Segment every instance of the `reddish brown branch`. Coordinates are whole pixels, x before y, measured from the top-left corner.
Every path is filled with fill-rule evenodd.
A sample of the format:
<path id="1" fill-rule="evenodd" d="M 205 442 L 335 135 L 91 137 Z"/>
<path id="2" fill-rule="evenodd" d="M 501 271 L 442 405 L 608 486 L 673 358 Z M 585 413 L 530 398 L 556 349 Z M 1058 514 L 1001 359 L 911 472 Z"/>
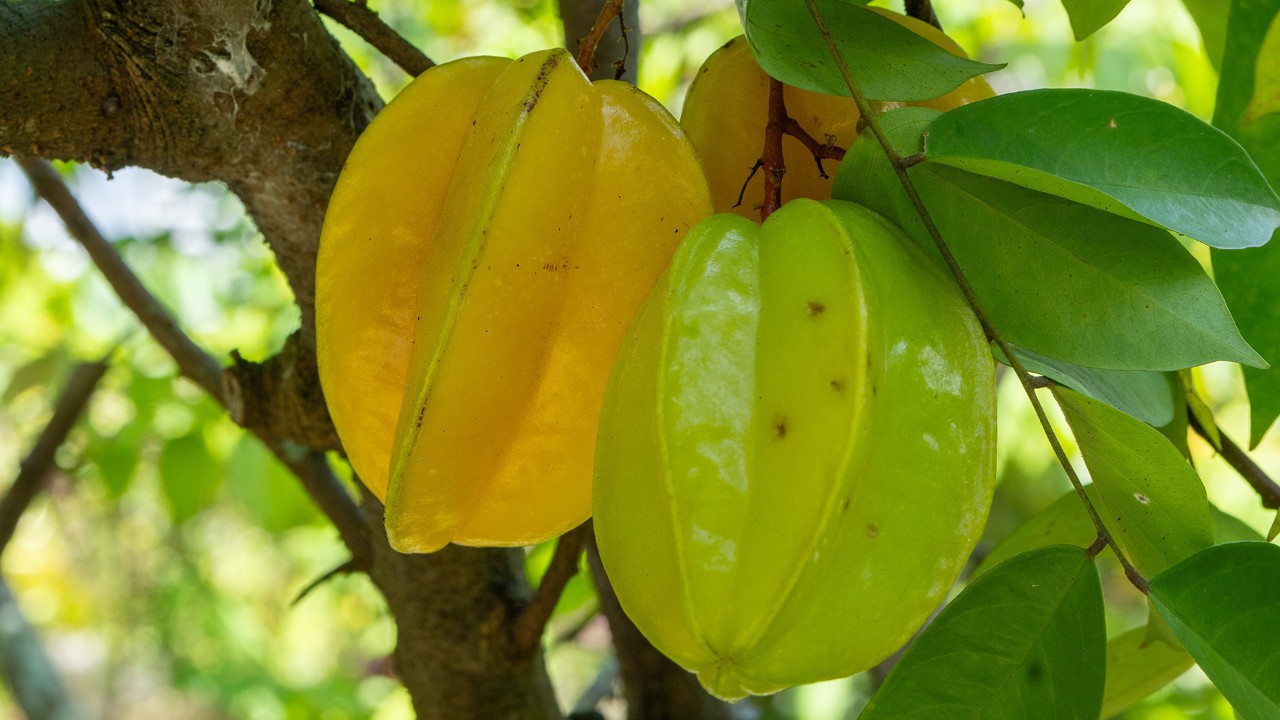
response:
<path id="1" fill-rule="evenodd" d="M 331 18 L 359 36 L 410 75 L 415 77 L 436 64 L 424 53 L 389 26 L 362 0 L 351 2 L 347 0 L 314 0 L 314 6 L 317 11 Z"/>
<path id="2" fill-rule="evenodd" d="M 1217 446 L 1206 429 L 1198 420 L 1195 413 L 1188 412 L 1189 425 L 1216 450 L 1222 457 L 1260 496 L 1263 506 L 1270 509 L 1280 509 L 1280 486 L 1259 466 L 1249 457 L 1247 453 L 1218 427 L 1217 432 L 1222 446 Z"/>
<path id="3" fill-rule="evenodd" d="M 529 603 L 513 619 L 510 628 L 514 652 L 527 655 L 538 647 L 546 624 L 550 619 L 567 583 L 577 574 L 579 559 L 583 550 L 585 537 L 592 532 L 592 522 L 588 521 L 560 537 L 550 563 Z"/>
<path id="4" fill-rule="evenodd" d="M 16 529 L 18 522 L 38 493 L 44 480 L 55 467 L 55 454 L 83 413 L 99 382 L 109 366 L 108 355 L 95 362 L 77 365 L 73 370 L 55 406 L 53 415 L 42 431 L 32 449 L 20 464 L 19 472 L 6 494 L 0 501 L 0 556 L 4 551 Z"/>
<path id="5" fill-rule="evenodd" d="M 785 86 L 779 81 L 770 77 L 770 83 L 768 120 L 766 124 L 764 146 L 761 157 L 761 163 L 764 174 L 764 196 L 760 211 L 762 222 L 766 219 L 782 205 L 782 181 L 786 171 L 782 147 L 782 139 L 788 119 L 783 92 Z"/>
<path id="6" fill-rule="evenodd" d="M 576 62 L 585 74 L 590 75 L 595 68 L 595 52 L 601 40 L 612 21 L 617 18 L 621 24 L 622 36 L 623 41 L 629 45 L 627 38 L 627 31 L 622 16 L 626 0 L 607 0 L 601 9 L 590 31 L 579 42 L 579 52 L 576 58 Z M 626 69 L 619 67 L 617 74 L 619 78 Z"/>
<path id="7" fill-rule="evenodd" d="M 838 161 L 843 160 L 846 150 L 831 143 L 820 143 L 814 138 L 795 120 L 788 115 L 784 122 L 783 133 L 799 140 L 812 155 L 817 165 L 820 176 L 825 179 L 829 178 L 822 164 L 823 159 L 829 159 Z"/>

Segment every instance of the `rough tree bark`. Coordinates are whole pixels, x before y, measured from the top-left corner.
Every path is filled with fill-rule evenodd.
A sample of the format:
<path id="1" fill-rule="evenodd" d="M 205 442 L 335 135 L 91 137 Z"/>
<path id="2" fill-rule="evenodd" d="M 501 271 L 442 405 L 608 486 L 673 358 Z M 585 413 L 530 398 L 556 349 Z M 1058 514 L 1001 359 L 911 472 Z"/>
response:
<path id="1" fill-rule="evenodd" d="M 313 8 L 301 0 L 156 0 L 144 4 L 119 0 L 66 0 L 59 2 L 0 0 L 0 154 L 79 161 L 108 172 L 133 165 L 192 182 L 221 181 L 242 200 L 292 287 L 301 312 L 301 325 L 280 354 L 257 364 L 234 357 L 224 376 L 221 397 L 235 419 L 274 448 L 299 448 L 295 469 L 351 545 L 352 504 L 315 491 L 327 471 L 316 451 L 340 449 L 318 387 L 314 342 L 314 265 L 326 200 L 355 138 L 383 104 L 375 90 L 326 31 Z M 380 504 L 367 496 L 362 503 L 361 547 L 352 552 L 385 597 L 397 623 L 396 671 L 412 696 L 419 717 L 446 720 L 480 718 L 533 720 L 560 717 L 539 648 L 512 643 L 513 622 L 530 598 L 519 551 L 451 548 L 431 555 L 407 556 L 393 552 L 386 543 Z M 620 661 L 636 692 L 656 698 L 651 708 L 633 707 L 632 718 L 723 717 L 714 703 L 689 703 L 713 710 L 706 715 L 664 711 L 659 687 L 680 687 L 681 697 L 698 690 L 691 676 L 672 665 L 647 674 L 630 649 L 644 644 L 642 638 L 621 649 Z M 565 10 L 571 39 L 583 34 L 581 19 L 593 19 L 600 0 L 574 0 L 579 7 Z M 633 1 L 628 13 L 632 37 L 629 71 L 634 73 L 639 36 Z M 605 36 L 600 74 L 610 76 L 617 46 Z"/>

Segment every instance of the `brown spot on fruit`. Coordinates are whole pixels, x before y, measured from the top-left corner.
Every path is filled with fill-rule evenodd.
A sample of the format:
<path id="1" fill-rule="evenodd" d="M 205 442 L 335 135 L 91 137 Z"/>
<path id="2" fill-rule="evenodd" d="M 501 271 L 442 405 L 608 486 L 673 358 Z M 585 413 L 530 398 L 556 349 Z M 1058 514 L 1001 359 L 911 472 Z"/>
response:
<path id="1" fill-rule="evenodd" d="M 773 423 L 774 430 L 776 439 L 784 439 L 788 431 L 788 423 L 787 418 L 780 416 L 775 416 Z"/>
<path id="2" fill-rule="evenodd" d="M 824 313 L 826 308 L 824 304 L 816 301 L 809 301 L 807 309 L 809 316 L 816 317 Z"/>

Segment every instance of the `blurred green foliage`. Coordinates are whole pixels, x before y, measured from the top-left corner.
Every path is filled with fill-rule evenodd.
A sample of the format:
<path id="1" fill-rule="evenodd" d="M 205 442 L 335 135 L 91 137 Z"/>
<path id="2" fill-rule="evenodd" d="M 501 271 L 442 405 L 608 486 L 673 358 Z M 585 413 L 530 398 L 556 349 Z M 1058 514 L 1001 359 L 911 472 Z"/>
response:
<path id="1" fill-rule="evenodd" d="M 189 383 L 129 315 L 47 209 L 36 206 L 14 164 L 0 161 L 0 467 L 15 468 L 49 416 L 56 393 L 73 363 L 112 352 L 113 365 L 82 422 L 58 456 L 63 472 L 29 512 L 0 566 L 81 702 L 102 718 L 412 718 L 407 696 L 388 672 L 395 631 L 382 600 L 364 577 L 337 576 L 291 606 L 300 589 L 344 560 L 346 551 L 285 469 Z M 187 186 L 138 171 L 123 171 L 110 183 L 92 170 L 67 167 L 74 189 L 143 281 L 171 308 L 196 341 L 220 358 L 235 349 L 251 360 L 270 356 L 299 322 L 288 288 L 238 201 L 219 185 Z M 944 27 L 979 60 L 1010 63 L 990 80 L 999 91 L 1046 86 L 1094 86 L 1152 95 L 1210 117 L 1216 79 L 1191 18 L 1176 0 L 1134 0 L 1115 22 L 1077 44 L 1058 0 L 1027 0 L 1023 15 L 1007 0 L 936 0 Z M 476 54 L 514 56 L 562 42 L 555 0 L 371 0 L 382 17 L 439 62 Z M 704 57 L 740 31 L 730 0 L 643 0 L 641 13 L 644 42 L 639 84 L 675 112 Z M 1068 489 L 1018 388 L 1006 381 L 1000 392 L 1000 487 L 982 551 Z M 566 708 L 609 667 L 610 647 L 591 584 L 583 574 L 569 583 L 547 636 L 548 663 Z M 855 717 L 876 684 L 869 673 L 749 701 L 763 720 L 823 720 Z M 1195 670 L 1124 715 L 1131 720 L 1232 717 L 1230 708 Z M 1200 445 L 1193 445 L 1213 501 L 1265 530 L 1268 520 L 1249 491 Z M 1201 377 L 1223 424 L 1240 438 L 1245 418 L 1237 374 L 1224 366 Z M 344 28 L 328 25 L 387 98 L 409 81 L 400 70 Z M 1145 604 L 1117 577 L 1108 574 L 1109 624 L 1113 635 L 1145 622 Z M 530 579 L 538 578 L 553 552 L 550 542 L 529 550 Z M 1273 437 L 1261 450 L 1263 462 L 1279 459 Z M 601 709 L 620 718 L 617 700 L 606 700 Z M 0 718 L 12 716 L 6 700 L 0 688 Z"/>

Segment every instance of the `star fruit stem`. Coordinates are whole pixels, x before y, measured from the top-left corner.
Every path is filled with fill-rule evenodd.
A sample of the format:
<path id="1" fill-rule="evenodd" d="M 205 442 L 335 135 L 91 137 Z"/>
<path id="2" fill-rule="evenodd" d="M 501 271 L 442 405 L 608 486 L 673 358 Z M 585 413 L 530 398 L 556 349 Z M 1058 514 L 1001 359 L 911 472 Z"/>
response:
<path id="1" fill-rule="evenodd" d="M 627 29 L 622 18 L 625 4 L 625 0 L 607 0 L 602 7 L 590 31 L 579 42 L 579 52 L 576 58 L 576 62 L 585 75 L 590 76 L 595 67 L 595 52 L 607 28 L 616 17 L 621 25 L 622 39 L 627 43 Z M 619 68 L 618 77 L 622 75 L 621 67 Z"/>
<path id="2" fill-rule="evenodd" d="M 761 157 L 764 187 L 764 197 L 760 208 L 761 222 L 767 220 L 770 215 L 782 206 L 782 183 L 786 170 L 782 147 L 782 139 L 786 125 L 787 115 L 783 93 L 784 87 L 780 81 L 769 77 L 769 98 L 768 119 L 765 130 L 765 141 Z"/>
<path id="3" fill-rule="evenodd" d="M 912 162 L 899 153 L 885 133 L 880 123 L 879 113 L 868 101 L 850 70 L 842 52 L 835 44 L 825 19 L 813 0 L 803 0 L 818 28 L 819 32 L 866 124 L 887 157 L 915 210 L 990 341 L 996 344 L 1021 383 L 1055 455 L 1089 515 L 1097 531 L 1098 541 L 1089 550 L 1095 554 L 1101 549 L 1103 542 L 1112 549 L 1122 566 L 1129 581 L 1145 595 L 1148 591 L 1148 583 L 1127 558 L 1106 527 L 1097 510 L 1086 494 L 1082 483 L 1051 424 L 1036 391 L 1036 382 L 998 331 L 950 250 L 920 197 L 907 171 Z"/>

